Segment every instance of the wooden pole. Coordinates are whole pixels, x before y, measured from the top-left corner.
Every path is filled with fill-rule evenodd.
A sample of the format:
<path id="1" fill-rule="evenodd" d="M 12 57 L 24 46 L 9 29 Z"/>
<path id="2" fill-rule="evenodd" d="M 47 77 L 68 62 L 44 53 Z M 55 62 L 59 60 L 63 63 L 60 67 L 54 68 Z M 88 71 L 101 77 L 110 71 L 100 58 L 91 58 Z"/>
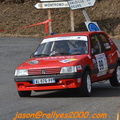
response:
<path id="1" fill-rule="evenodd" d="M 120 120 L 120 113 L 117 113 L 117 117 L 116 120 Z"/>
<path id="2" fill-rule="evenodd" d="M 48 23 L 49 29 L 49 34 L 53 33 L 52 32 L 52 23 L 50 22 Z M 48 19 L 52 20 L 51 19 L 51 11 L 52 10 L 48 9 Z"/>
<path id="3" fill-rule="evenodd" d="M 71 32 L 74 32 L 75 31 L 74 26 L 74 11 L 72 10 L 70 10 L 70 14 L 71 22 Z"/>

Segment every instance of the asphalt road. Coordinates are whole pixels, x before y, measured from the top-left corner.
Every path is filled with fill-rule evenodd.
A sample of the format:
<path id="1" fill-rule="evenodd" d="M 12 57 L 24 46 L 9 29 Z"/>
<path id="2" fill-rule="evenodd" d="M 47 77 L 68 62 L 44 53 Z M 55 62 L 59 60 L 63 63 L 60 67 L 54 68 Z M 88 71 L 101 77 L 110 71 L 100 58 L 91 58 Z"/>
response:
<path id="1" fill-rule="evenodd" d="M 21 63 L 28 59 L 31 53 L 35 50 L 41 40 L 38 38 L 9 38 L 3 37 L 1 38 L 0 39 L 0 89 L 0 120 L 51 120 L 55 120 L 55 118 L 46 118 L 46 117 L 50 117 L 50 114 L 49 115 L 45 117 L 45 114 L 44 114 L 43 118 L 25 118 L 13 119 L 15 116 L 17 111 L 19 115 L 18 117 L 21 117 L 19 113 L 35 113 L 39 111 L 43 112 L 43 113 L 51 113 L 55 111 L 56 113 L 60 114 L 65 113 L 69 113 L 72 111 L 73 113 L 84 112 L 83 114 L 87 111 L 89 112 L 90 116 L 95 113 L 106 113 L 108 117 L 104 118 L 73 118 L 61 118 L 63 119 L 58 118 L 57 120 L 110 120 L 116 120 L 116 115 L 119 111 L 120 114 L 120 87 L 118 88 L 112 88 L 108 82 L 102 83 L 93 84 L 93 86 L 92 97 L 78 97 L 75 91 L 53 91 L 41 92 L 37 93 L 33 92 L 31 97 L 27 98 L 20 98 L 17 93 L 16 87 L 14 81 L 14 72 L 16 67 Z M 119 40 L 115 40 L 115 42 L 120 49 L 120 42 Z"/>

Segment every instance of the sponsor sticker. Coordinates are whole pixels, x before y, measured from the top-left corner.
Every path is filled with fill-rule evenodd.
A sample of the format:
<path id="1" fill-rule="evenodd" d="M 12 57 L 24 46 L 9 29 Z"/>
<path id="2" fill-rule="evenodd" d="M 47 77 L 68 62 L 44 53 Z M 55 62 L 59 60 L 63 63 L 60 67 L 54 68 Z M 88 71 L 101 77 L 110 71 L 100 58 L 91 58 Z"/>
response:
<path id="1" fill-rule="evenodd" d="M 82 66 L 81 65 L 77 65 L 77 70 L 82 70 Z"/>
<path id="2" fill-rule="evenodd" d="M 68 40 L 78 40 L 87 41 L 87 36 L 66 36 L 64 37 L 59 37 L 47 38 L 43 40 L 41 44 L 49 42 L 58 41 L 65 40 L 63 41 Z"/>
<path id="3" fill-rule="evenodd" d="M 114 69 L 112 69 L 108 72 L 111 74 L 113 73 Z"/>
<path id="4" fill-rule="evenodd" d="M 112 38 L 111 40 L 109 37 L 110 44 L 113 44 Z"/>
<path id="5" fill-rule="evenodd" d="M 107 74 L 107 71 L 102 71 L 98 73 L 97 76 L 98 77 L 102 76 Z"/>
<path id="6" fill-rule="evenodd" d="M 97 62 L 95 58 L 93 60 L 92 58 L 93 65 L 96 69 L 97 67 Z"/>
<path id="7" fill-rule="evenodd" d="M 76 61 L 78 59 L 72 58 L 68 59 L 65 59 L 59 62 L 65 63 L 72 62 L 72 61 Z"/>
<path id="8" fill-rule="evenodd" d="M 39 61 L 35 60 L 31 60 L 33 61 L 29 61 L 26 63 L 33 64 L 38 64 Z"/>

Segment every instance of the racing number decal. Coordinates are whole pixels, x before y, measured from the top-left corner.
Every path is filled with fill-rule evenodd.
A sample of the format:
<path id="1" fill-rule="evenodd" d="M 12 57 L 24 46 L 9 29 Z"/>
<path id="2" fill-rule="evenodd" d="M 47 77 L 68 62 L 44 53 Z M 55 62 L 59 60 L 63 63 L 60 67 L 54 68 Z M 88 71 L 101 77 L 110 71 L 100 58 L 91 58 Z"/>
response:
<path id="1" fill-rule="evenodd" d="M 98 63 L 100 71 L 104 70 L 104 67 L 103 60 L 99 60 L 99 63 Z"/>
<path id="2" fill-rule="evenodd" d="M 100 53 L 102 54 L 95 55 L 97 61 L 97 65 L 99 72 L 97 76 L 101 76 L 106 74 L 108 69 L 108 66 L 105 54 L 104 53 Z"/>

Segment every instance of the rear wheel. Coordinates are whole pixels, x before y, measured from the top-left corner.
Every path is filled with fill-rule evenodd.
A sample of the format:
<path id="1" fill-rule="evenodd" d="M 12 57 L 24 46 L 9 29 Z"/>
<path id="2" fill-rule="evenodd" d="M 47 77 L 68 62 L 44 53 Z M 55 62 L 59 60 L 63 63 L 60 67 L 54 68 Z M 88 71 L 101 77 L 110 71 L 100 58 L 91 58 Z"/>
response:
<path id="1" fill-rule="evenodd" d="M 22 97 L 30 97 L 31 93 L 31 91 L 18 91 L 19 96 Z"/>
<path id="2" fill-rule="evenodd" d="M 89 71 L 85 71 L 85 74 L 84 72 L 81 85 L 80 92 L 80 96 L 87 97 L 89 97 L 91 94 L 92 89 L 92 85 L 91 81 L 90 72 Z"/>
<path id="3" fill-rule="evenodd" d="M 120 64 L 118 64 L 115 70 L 113 75 L 110 79 L 110 84 L 114 87 L 120 86 Z"/>

